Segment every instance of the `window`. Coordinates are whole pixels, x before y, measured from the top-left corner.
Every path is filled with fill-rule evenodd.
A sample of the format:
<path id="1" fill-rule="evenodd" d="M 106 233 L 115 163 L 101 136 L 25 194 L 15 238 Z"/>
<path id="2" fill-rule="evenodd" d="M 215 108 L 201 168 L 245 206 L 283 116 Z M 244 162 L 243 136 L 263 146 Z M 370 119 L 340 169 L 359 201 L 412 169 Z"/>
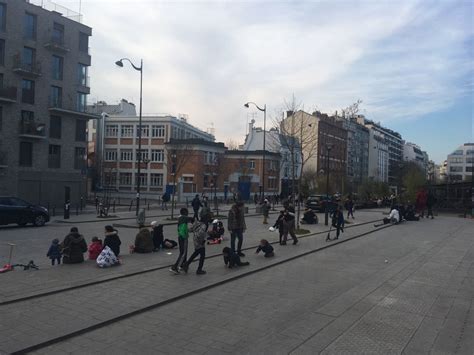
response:
<path id="1" fill-rule="evenodd" d="M 165 136 L 165 127 L 162 125 L 153 125 L 152 128 L 152 137 L 157 137 L 161 138 Z"/>
<path id="2" fill-rule="evenodd" d="M 120 173 L 119 176 L 119 181 L 120 185 L 125 186 L 130 186 L 132 181 L 132 173 Z"/>
<path id="3" fill-rule="evenodd" d="M 81 170 L 85 168 L 86 166 L 86 149 L 83 147 L 76 147 L 75 149 L 74 169 Z"/>
<path id="4" fill-rule="evenodd" d="M 149 126 L 143 126 L 142 124 L 141 131 L 141 137 L 149 137 Z M 138 139 L 139 130 L 139 126 L 137 126 L 137 137 Z"/>
<path id="5" fill-rule="evenodd" d="M 133 161 L 133 151 L 131 150 L 120 150 L 121 161 Z"/>
<path id="6" fill-rule="evenodd" d="M 450 157 L 449 159 L 450 163 L 463 163 L 463 157 Z"/>
<path id="7" fill-rule="evenodd" d="M 86 131 L 87 121 L 83 120 L 76 120 L 76 124 L 75 141 L 78 142 L 85 142 L 87 137 Z"/>
<path id="8" fill-rule="evenodd" d="M 36 58 L 36 50 L 32 48 L 28 47 L 24 47 L 23 50 L 22 63 L 25 68 L 29 70 L 33 70 L 35 64 Z"/>
<path id="9" fill-rule="evenodd" d="M 24 38 L 26 39 L 35 40 L 36 38 L 37 16 L 30 13 L 25 13 L 24 22 Z"/>
<path id="10" fill-rule="evenodd" d="M 82 86 L 86 87 L 90 86 L 88 84 L 87 71 L 88 73 L 88 66 L 84 65 L 85 64 L 78 63 L 77 72 L 77 83 Z"/>
<path id="11" fill-rule="evenodd" d="M 133 125 L 122 125 L 121 128 L 121 137 L 133 137 L 133 133 L 134 129 Z"/>
<path id="12" fill-rule="evenodd" d="M 50 103 L 51 107 L 55 107 L 60 108 L 62 107 L 62 88 L 60 87 L 55 86 L 51 86 L 50 95 Z"/>
<path id="13" fill-rule="evenodd" d="M 203 180 L 203 187 L 205 188 L 209 187 L 209 175 L 204 175 Z"/>
<path id="14" fill-rule="evenodd" d="M 151 174 L 150 177 L 150 185 L 154 187 L 159 187 L 163 186 L 163 174 Z"/>
<path id="15" fill-rule="evenodd" d="M 273 189 L 275 189 L 277 186 L 275 177 L 268 177 L 268 188 Z"/>
<path id="16" fill-rule="evenodd" d="M 65 44 L 64 43 L 64 27 L 63 25 L 58 23 L 54 23 L 53 26 L 52 38 L 51 38 L 53 43 L 61 45 Z"/>
<path id="17" fill-rule="evenodd" d="M 105 152 L 105 161 L 117 161 L 117 151 L 115 150 L 110 149 L 106 149 Z"/>
<path id="18" fill-rule="evenodd" d="M 1 31 L 5 31 L 6 29 L 6 4 L 2 3 L 0 3 L 0 29 Z"/>
<path id="19" fill-rule="evenodd" d="M 149 156 L 149 154 L 148 150 L 146 150 L 142 149 L 141 152 L 141 160 L 142 162 L 146 160 L 148 160 Z M 136 155 L 136 159 L 138 162 L 139 156 L 139 151 L 137 148 Z"/>
<path id="20" fill-rule="evenodd" d="M 55 138 L 59 139 L 61 138 L 62 124 L 61 117 L 57 116 L 51 116 L 50 119 L 50 138 Z"/>
<path id="21" fill-rule="evenodd" d="M 117 137 L 118 135 L 118 125 L 106 125 L 105 136 L 108 137 Z"/>
<path id="22" fill-rule="evenodd" d="M 35 82 L 30 80 L 24 79 L 22 81 L 22 102 L 25 103 L 30 104 L 34 104 L 35 90 Z"/>
<path id="23" fill-rule="evenodd" d="M 20 147 L 19 152 L 20 150 L 19 165 L 22 166 L 26 166 L 30 167 L 32 166 L 33 156 L 33 146 L 31 142 L 20 142 Z"/>
<path id="24" fill-rule="evenodd" d="M 84 53 L 88 53 L 88 44 L 89 36 L 86 34 L 82 32 L 79 32 L 79 51 L 83 52 Z"/>
<path id="25" fill-rule="evenodd" d="M 156 150 L 152 149 L 151 152 L 151 162 L 163 162 L 164 160 L 164 150 Z"/>
<path id="26" fill-rule="evenodd" d="M 463 171 L 463 167 L 461 166 L 450 166 L 450 172 L 461 172 Z"/>
<path id="27" fill-rule="evenodd" d="M 472 157 L 467 157 L 466 160 L 466 164 L 473 164 L 474 162 L 474 158 Z"/>
<path id="28" fill-rule="evenodd" d="M 466 150 L 466 155 L 474 155 L 474 150 Z"/>
<path id="29" fill-rule="evenodd" d="M 57 145 L 49 145 L 48 160 L 48 168 L 60 168 L 61 150 L 61 146 Z"/>
<path id="30" fill-rule="evenodd" d="M 474 170 L 473 166 L 466 166 L 466 170 L 464 171 L 469 172 L 473 172 Z"/>
<path id="31" fill-rule="evenodd" d="M 463 150 L 457 150 L 453 152 L 452 155 L 463 155 Z"/>
<path id="32" fill-rule="evenodd" d="M 145 173 L 141 173 L 140 176 L 140 184 L 141 186 L 145 186 L 149 184 L 148 183 L 147 174 Z M 137 178 L 137 176 L 139 175 L 135 174 L 135 178 Z"/>
<path id="33" fill-rule="evenodd" d="M 63 78 L 63 58 L 59 56 L 53 55 L 52 58 L 52 79 L 57 80 L 62 80 Z"/>
<path id="34" fill-rule="evenodd" d="M 87 94 L 79 92 L 77 94 L 77 111 L 81 112 L 85 112 L 86 111 L 87 99 Z"/>
<path id="35" fill-rule="evenodd" d="M 255 169 L 255 162 L 254 160 L 250 160 L 248 164 L 249 169 Z"/>
<path id="36" fill-rule="evenodd" d="M 5 56 L 5 41 L 4 39 L 0 39 L 0 65 L 4 66 Z"/>
<path id="37" fill-rule="evenodd" d="M 216 165 L 217 161 L 215 160 L 217 159 L 216 154 L 215 152 L 205 152 L 205 164 L 208 165 Z"/>

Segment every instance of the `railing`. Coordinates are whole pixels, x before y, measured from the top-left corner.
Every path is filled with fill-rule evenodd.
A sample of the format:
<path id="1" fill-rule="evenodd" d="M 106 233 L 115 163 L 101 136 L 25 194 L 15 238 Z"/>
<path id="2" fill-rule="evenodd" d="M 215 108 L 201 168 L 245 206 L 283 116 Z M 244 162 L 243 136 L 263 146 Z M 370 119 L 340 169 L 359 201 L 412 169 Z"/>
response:
<path id="1" fill-rule="evenodd" d="M 32 63 L 23 63 L 19 54 L 17 54 L 13 56 L 13 70 L 15 71 L 19 71 L 25 73 L 33 74 L 33 75 L 37 76 L 41 75 L 41 64 L 38 60 Z"/>
<path id="2" fill-rule="evenodd" d="M 5 87 L 0 87 L 0 98 L 5 98 L 14 101 L 16 101 L 17 97 L 17 87 L 11 86 L 3 86 Z"/>
<path id="3" fill-rule="evenodd" d="M 59 37 L 52 35 L 49 41 L 45 43 L 45 47 L 49 48 L 53 50 L 56 50 L 64 52 L 68 52 L 69 50 L 64 41 L 64 38 Z"/>
<path id="4" fill-rule="evenodd" d="M 57 12 L 61 14 L 65 17 L 77 22 L 82 23 L 82 16 L 79 12 L 71 10 L 63 6 L 59 5 L 54 2 L 50 0 L 27 0 L 25 1 L 34 5 L 39 6 L 47 10 Z"/>
<path id="5" fill-rule="evenodd" d="M 32 136 L 43 137 L 45 136 L 45 132 L 44 125 L 37 124 L 34 120 L 23 120 L 21 121 L 20 122 L 20 135 L 27 135 Z"/>

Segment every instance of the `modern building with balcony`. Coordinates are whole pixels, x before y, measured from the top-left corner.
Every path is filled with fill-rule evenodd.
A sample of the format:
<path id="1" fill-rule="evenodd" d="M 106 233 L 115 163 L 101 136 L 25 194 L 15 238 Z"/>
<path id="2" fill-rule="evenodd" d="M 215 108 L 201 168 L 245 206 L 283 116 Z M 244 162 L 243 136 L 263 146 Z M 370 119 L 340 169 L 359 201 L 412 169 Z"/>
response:
<path id="1" fill-rule="evenodd" d="M 463 181 L 472 181 L 472 177 L 474 169 L 474 143 L 466 143 L 460 146 L 447 157 L 446 173 L 446 177 L 450 182 Z"/>
<path id="2" fill-rule="evenodd" d="M 88 42 L 92 32 L 91 28 L 79 22 L 80 15 L 59 6 L 52 11 L 45 7 L 53 3 L 37 1 L 0 0 L 0 195 L 14 195 L 33 202 L 61 206 L 67 199 L 76 204 L 85 193 L 86 126 L 89 119 L 95 119 L 99 116 L 86 112 L 86 103 L 89 92 L 88 68 L 91 64 Z"/>

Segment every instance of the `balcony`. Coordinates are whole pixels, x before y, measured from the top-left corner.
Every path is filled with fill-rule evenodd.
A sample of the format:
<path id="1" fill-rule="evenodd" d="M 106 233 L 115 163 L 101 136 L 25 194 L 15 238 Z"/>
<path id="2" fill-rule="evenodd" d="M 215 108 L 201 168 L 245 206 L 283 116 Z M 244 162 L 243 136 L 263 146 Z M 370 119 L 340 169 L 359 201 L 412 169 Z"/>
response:
<path id="1" fill-rule="evenodd" d="M 76 118 L 83 119 L 99 119 L 102 117 L 99 115 L 90 113 L 83 110 L 79 110 L 76 106 L 70 103 L 61 102 L 64 100 L 55 100 L 50 97 L 49 104 L 49 111 L 54 114 L 63 115 L 75 116 Z"/>
<path id="2" fill-rule="evenodd" d="M 3 103 L 15 103 L 17 100 L 17 87 L 9 86 L 2 86 L 4 87 L 0 87 L 0 102 Z"/>
<path id="3" fill-rule="evenodd" d="M 18 74 L 23 76 L 34 77 L 34 78 L 38 77 L 42 75 L 41 67 L 41 63 L 38 61 L 31 63 L 23 63 L 19 55 L 15 55 L 13 58 L 13 71 Z"/>
<path id="4" fill-rule="evenodd" d="M 0 151 L 0 169 L 5 168 L 9 167 L 8 166 L 7 156 L 6 152 Z"/>
<path id="5" fill-rule="evenodd" d="M 90 94 L 90 77 L 88 76 L 86 76 L 79 80 L 78 81 L 77 85 L 78 91 L 82 92 L 86 94 Z"/>
<path id="6" fill-rule="evenodd" d="M 21 120 L 20 123 L 19 132 L 19 136 L 23 138 L 41 139 L 45 139 L 45 126 L 44 124 L 40 124 L 37 122 L 33 120 Z"/>
<path id="7" fill-rule="evenodd" d="M 64 54 L 69 52 L 70 50 L 65 44 L 63 38 L 59 38 L 54 36 L 52 36 L 49 41 L 44 44 L 44 47 L 52 51 Z"/>

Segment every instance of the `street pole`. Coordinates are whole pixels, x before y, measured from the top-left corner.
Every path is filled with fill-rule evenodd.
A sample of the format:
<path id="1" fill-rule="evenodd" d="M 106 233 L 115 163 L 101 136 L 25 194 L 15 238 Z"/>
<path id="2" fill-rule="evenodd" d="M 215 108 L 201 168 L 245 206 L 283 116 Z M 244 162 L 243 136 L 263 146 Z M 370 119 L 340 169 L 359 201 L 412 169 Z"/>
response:
<path id="1" fill-rule="evenodd" d="M 328 225 L 329 217 L 329 155 L 331 148 L 328 144 L 326 147 L 327 151 L 326 174 L 326 194 L 325 213 L 325 223 L 326 227 Z"/>
<path id="2" fill-rule="evenodd" d="M 264 122 L 263 141 L 263 160 L 262 179 L 262 192 L 261 201 L 263 204 L 263 202 L 265 198 L 265 175 L 266 163 L 265 165 L 266 159 L 266 111 L 266 103 L 263 110 L 264 114 Z"/>
<path id="3" fill-rule="evenodd" d="M 140 205 L 140 198 L 141 176 L 141 158 L 142 154 L 141 149 L 142 127 L 142 94 L 143 72 L 143 59 L 141 59 L 140 74 L 140 95 L 139 104 L 140 104 L 139 111 L 139 125 L 138 138 L 139 142 L 138 149 L 138 172 L 137 170 L 138 175 L 137 184 L 136 207 L 136 216 L 138 216 Z"/>

